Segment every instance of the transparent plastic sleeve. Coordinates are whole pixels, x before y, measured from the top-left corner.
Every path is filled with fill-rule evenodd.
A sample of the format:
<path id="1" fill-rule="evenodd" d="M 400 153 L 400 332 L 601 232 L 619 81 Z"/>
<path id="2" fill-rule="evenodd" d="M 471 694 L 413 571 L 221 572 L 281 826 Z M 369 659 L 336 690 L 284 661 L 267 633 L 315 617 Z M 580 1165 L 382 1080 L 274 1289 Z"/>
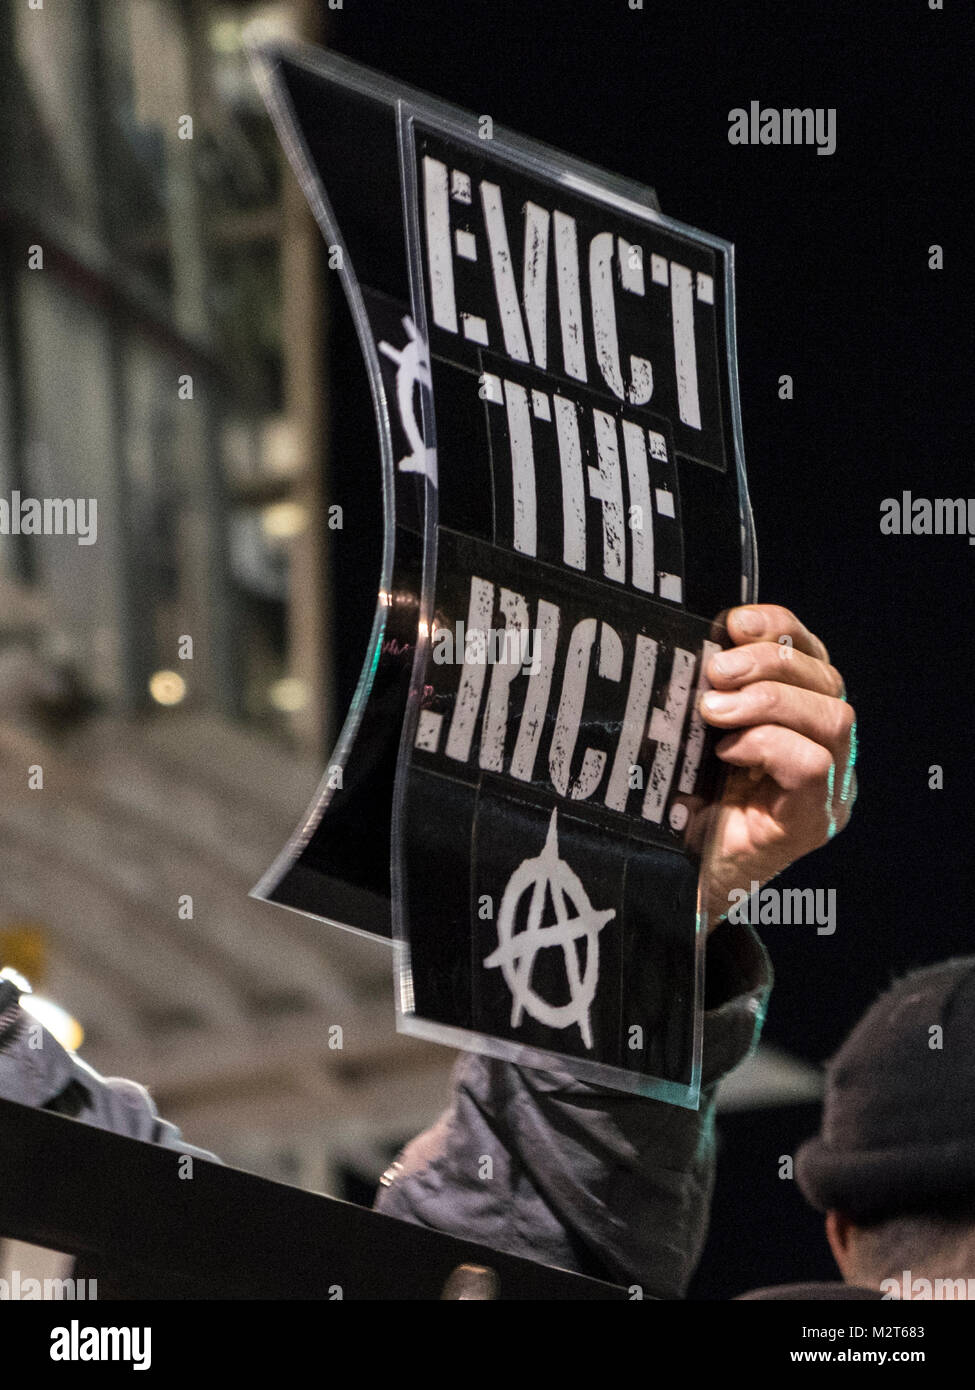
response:
<path id="1" fill-rule="evenodd" d="M 343 281 L 366 363 L 380 440 L 387 531 L 373 642 L 334 762 L 344 765 L 341 794 L 324 784 L 299 833 L 256 891 L 350 927 L 393 934 L 397 1021 L 403 1031 L 532 1066 L 567 1062 L 579 1078 L 693 1107 L 699 1098 L 708 834 L 722 790 L 722 768 L 696 706 L 709 656 L 727 641 L 721 613 L 757 595 L 755 546 L 742 452 L 735 353 L 732 246 L 660 214 L 653 193 L 317 50 L 284 48 L 257 55 L 272 112 L 329 244 L 343 246 Z M 348 890 L 353 873 L 329 847 L 350 842 L 376 867 L 371 888 L 389 918 Z"/>

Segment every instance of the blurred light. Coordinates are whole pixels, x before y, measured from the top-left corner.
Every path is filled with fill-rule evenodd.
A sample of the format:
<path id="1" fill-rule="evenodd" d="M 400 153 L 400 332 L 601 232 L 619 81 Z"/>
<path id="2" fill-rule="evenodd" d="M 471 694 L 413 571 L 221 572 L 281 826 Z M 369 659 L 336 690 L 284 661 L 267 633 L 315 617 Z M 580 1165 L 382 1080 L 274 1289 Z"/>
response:
<path id="1" fill-rule="evenodd" d="M 24 919 L 9 919 L 0 926 L 0 966 L 11 967 L 36 985 L 43 979 L 47 962 L 47 943 L 46 930 L 43 923 Z"/>
<path id="2" fill-rule="evenodd" d="M 283 712 L 292 713 L 299 711 L 305 707 L 308 701 L 308 690 L 305 682 L 295 677 L 285 677 L 273 683 L 268 689 L 268 698 L 273 707 Z"/>
<path id="3" fill-rule="evenodd" d="M 301 38 L 296 18 L 290 5 L 273 3 L 259 6 L 242 26 L 242 38 L 245 43 L 257 44 L 281 39 L 296 40 Z"/>
<path id="4" fill-rule="evenodd" d="M 40 996 L 31 994 L 22 996 L 20 1001 L 22 1009 L 39 1023 L 68 1051 L 76 1051 L 80 1046 L 85 1035 L 81 1024 L 59 1005 L 50 1000 Z"/>
<path id="5" fill-rule="evenodd" d="M 306 507 L 298 503 L 285 501 L 268 505 L 261 513 L 262 527 L 267 537 L 278 540 L 289 539 L 300 535 L 306 528 L 308 519 Z"/>
<path id="6" fill-rule="evenodd" d="M 275 417 L 265 420 L 261 432 L 260 451 L 262 471 L 266 474 L 281 477 L 294 475 L 300 470 L 304 457 L 299 433 L 292 423 L 284 417 Z"/>
<path id="7" fill-rule="evenodd" d="M 0 970 L 0 980 L 4 980 L 13 984 L 20 992 L 21 996 L 32 993 L 31 985 L 16 968 L 8 966 Z"/>
<path id="8" fill-rule="evenodd" d="M 186 681 L 177 673 L 170 670 L 160 670 L 153 674 L 149 682 L 149 691 L 153 700 L 164 706 L 173 706 L 182 702 L 187 692 Z"/>
<path id="9" fill-rule="evenodd" d="M 238 21 L 231 19 L 216 20 L 211 26 L 210 33 L 210 43 L 215 52 L 226 54 L 233 54 L 241 50 L 242 44 L 242 30 Z"/>

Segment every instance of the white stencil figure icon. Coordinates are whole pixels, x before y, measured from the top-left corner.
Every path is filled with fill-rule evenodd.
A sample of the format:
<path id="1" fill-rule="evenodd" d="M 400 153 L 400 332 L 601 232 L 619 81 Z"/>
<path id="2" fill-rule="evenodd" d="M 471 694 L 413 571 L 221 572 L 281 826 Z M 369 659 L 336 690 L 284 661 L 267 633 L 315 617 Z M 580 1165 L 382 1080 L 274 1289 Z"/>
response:
<path id="1" fill-rule="evenodd" d="M 397 364 L 396 395 L 401 424 L 412 451 L 397 462 L 400 471 L 426 473 L 435 486 L 437 482 L 436 452 L 426 446 L 417 412 L 415 388 L 418 384 L 430 390 L 432 385 L 428 350 L 413 321 L 408 315 L 401 320 L 409 341 L 399 350 L 385 340 L 379 343 L 379 351 Z"/>
<path id="2" fill-rule="evenodd" d="M 504 892 L 497 920 L 498 946 L 484 961 L 485 968 L 499 967 L 512 994 L 511 1027 L 521 1026 L 523 1013 L 550 1027 L 561 1029 L 577 1024 L 586 1048 L 593 1048 L 590 1012 L 599 980 L 599 933 L 616 915 L 615 909 L 595 910 L 579 877 L 558 853 L 557 811 L 553 810 L 544 847 L 538 856 L 525 859 L 511 875 Z M 562 948 L 570 997 L 565 1004 L 552 1005 L 531 987 L 537 952 L 551 948 Z M 526 929 L 514 932 L 521 898 L 531 891 Z M 552 901 L 556 921 L 544 925 L 542 919 L 548 896 Z M 585 963 L 581 967 L 578 942 L 585 942 Z"/>

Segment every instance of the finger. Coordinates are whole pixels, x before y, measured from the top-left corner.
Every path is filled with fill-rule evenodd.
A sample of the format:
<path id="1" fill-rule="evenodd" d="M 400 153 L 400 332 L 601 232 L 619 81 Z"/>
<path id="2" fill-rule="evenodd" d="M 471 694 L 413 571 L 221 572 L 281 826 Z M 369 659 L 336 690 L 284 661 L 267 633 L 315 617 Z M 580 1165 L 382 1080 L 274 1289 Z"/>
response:
<path id="1" fill-rule="evenodd" d="M 846 779 L 838 771 L 828 749 L 791 730 L 776 725 L 764 725 L 737 732 L 721 740 L 716 747 L 717 754 L 725 762 L 748 771 L 754 781 L 768 775 L 787 794 L 802 794 L 805 806 L 817 822 L 822 821 L 823 844 L 849 822 L 857 792 L 855 774 Z"/>
<path id="2" fill-rule="evenodd" d="M 795 647 L 808 655 L 825 662 L 829 662 L 829 655 L 825 645 L 800 622 L 790 610 L 777 605 L 756 604 L 729 610 L 727 621 L 729 633 L 736 645 L 756 642 L 764 639 L 778 642 L 785 637 Z"/>
<path id="3" fill-rule="evenodd" d="M 794 731 L 830 750 L 835 755 L 847 756 L 856 714 L 847 702 L 807 689 L 777 681 L 763 680 L 734 691 L 709 691 L 703 695 L 700 705 L 702 715 L 707 722 L 717 728 L 738 728 L 761 725 L 778 725 Z"/>
<path id="4" fill-rule="evenodd" d="M 828 748 L 792 730 L 777 725 L 763 725 L 732 734 L 718 743 L 715 751 L 722 760 L 734 766 L 750 769 L 770 777 L 787 792 L 815 789 L 822 793 L 824 807 L 830 795 L 834 761 Z"/>
<path id="5" fill-rule="evenodd" d="M 730 690 L 763 680 L 773 680 L 805 688 L 827 696 L 841 698 L 845 697 L 845 687 L 839 672 L 830 664 L 808 655 L 793 645 L 767 641 L 760 641 L 718 652 L 711 660 L 707 669 L 707 677 L 716 688 Z"/>

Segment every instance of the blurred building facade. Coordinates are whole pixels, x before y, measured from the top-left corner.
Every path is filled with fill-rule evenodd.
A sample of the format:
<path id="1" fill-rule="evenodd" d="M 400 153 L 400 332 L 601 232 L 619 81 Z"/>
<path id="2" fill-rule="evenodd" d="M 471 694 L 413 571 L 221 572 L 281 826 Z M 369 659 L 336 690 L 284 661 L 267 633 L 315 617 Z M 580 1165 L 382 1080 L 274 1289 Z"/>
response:
<path id="1" fill-rule="evenodd" d="M 0 535 L 0 855 L 0 952 L 83 1024 L 85 1057 L 99 1069 L 148 1083 L 165 1115 L 228 1160 L 284 1180 L 342 1193 L 349 1181 L 373 1184 L 394 1144 L 428 1122 L 443 1098 L 450 1053 L 397 1038 L 393 1024 L 389 949 L 247 898 L 308 802 L 334 733 L 327 475 L 326 271 L 320 237 L 253 85 L 242 44 L 243 26 L 256 20 L 288 36 L 318 38 L 315 4 L 239 5 L 182 0 L 86 0 L 85 4 L 0 4 L 0 279 L 0 498 L 96 499 L 97 530 L 90 545 L 68 535 Z"/>
<path id="2" fill-rule="evenodd" d="M 5 310 L 0 365 L 0 486 L 4 495 L 96 497 L 99 537 L 89 550 L 52 537 L 0 537 L 4 581 L 45 599 L 47 648 L 76 667 L 93 694 L 107 707 L 135 711 L 150 704 L 153 673 L 176 668 L 185 680 L 185 706 L 212 708 L 289 737 L 312 754 L 321 754 L 326 710 L 327 572 L 318 517 L 323 481 L 322 280 L 316 230 L 290 177 L 247 70 L 240 33 L 256 10 L 278 29 L 300 32 L 308 6 L 239 7 L 160 0 L 106 0 L 82 6 L 3 4 L 0 39 L 3 104 L 2 272 Z M 179 686 L 161 684 L 162 699 L 174 700 Z M 192 666 L 179 643 L 192 637 Z"/>

